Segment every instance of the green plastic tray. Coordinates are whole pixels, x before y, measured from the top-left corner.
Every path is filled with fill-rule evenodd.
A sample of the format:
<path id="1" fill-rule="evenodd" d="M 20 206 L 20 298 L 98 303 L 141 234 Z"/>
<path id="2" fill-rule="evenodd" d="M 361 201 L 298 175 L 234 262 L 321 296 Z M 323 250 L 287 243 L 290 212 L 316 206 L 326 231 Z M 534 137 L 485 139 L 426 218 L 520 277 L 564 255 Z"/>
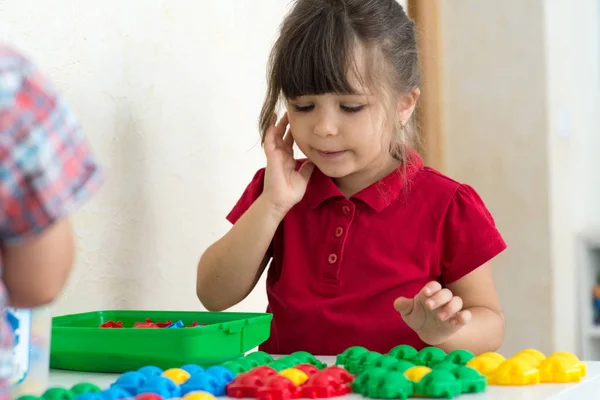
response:
<path id="1" fill-rule="evenodd" d="M 269 338 L 272 315 L 263 313 L 161 311 L 131 310 L 125 311 L 112 310 L 66 315 L 53 318 L 50 357 L 50 368 L 79 371 L 120 373 L 138 369 L 144 366 L 153 365 L 163 369 L 179 367 L 189 363 L 208 366 L 239 358 Z M 143 322 L 149 317 L 153 322 L 176 321 L 181 320 L 187 327 L 195 321 L 206 326 L 191 328 L 131 328 L 135 322 Z M 100 328 L 101 324 L 111 320 L 122 322 L 125 328 Z"/>

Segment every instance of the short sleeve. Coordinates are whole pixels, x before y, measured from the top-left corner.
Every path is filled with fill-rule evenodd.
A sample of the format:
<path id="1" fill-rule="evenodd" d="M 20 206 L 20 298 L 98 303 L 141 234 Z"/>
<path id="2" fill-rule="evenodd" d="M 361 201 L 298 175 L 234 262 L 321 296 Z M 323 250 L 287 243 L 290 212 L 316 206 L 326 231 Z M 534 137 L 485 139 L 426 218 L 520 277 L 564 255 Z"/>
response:
<path id="1" fill-rule="evenodd" d="M 256 173 L 230 212 L 227 216 L 227 220 L 234 225 L 237 221 L 257 199 L 262 193 L 264 185 L 264 180 L 265 168 L 261 168 Z"/>
<path id="2" fill-rule="evenodd" d="M 441 256 L 442 279 L 444 284 L 449 284 L 461 278 L 492 259 L 507 248 L 506 244 L 496 226 L 493 217 L 478 194 L 469 185 L 461 185 L 455 193 L 454 197 L 447 210 L 442 227 Z"/>
<path id="3" fill-rule="evenodd" d="M 101 184 L 102 175 L 93 158 L 80 126 L 64 99 L 53 87 L 51 83 L 24 57 L 2 48 L 0 52 L 0 205 L 0 242 L 8 244 L 18 244 L 44 231 L 49 225 L 73 212 L 77 206 L 90 197 Z"/>

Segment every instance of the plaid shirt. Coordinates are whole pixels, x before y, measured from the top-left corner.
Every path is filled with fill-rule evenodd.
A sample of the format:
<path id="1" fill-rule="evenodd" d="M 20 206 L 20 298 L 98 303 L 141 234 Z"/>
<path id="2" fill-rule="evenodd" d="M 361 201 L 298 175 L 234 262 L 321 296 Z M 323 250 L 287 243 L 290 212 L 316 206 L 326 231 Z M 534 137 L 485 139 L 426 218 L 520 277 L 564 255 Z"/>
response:
<path id="1" fill-rule="evenodd" d="M 2 269 L 2 245 L 19 245 L 41 233 L 58 219 L 65 217 L 94 192 L 101 182 L 101 175 L 94 161 L 77 121 L 61 97 L 52 85 L 27 59 L 10 48 L 0 45 L 0 266 Z M 3 315 L 7 304 L 5 287 L 0 280 L 0 308 L 2 312 L 0 320 L 0 399 L 9 399 L 10 376 L 12 368 L 12 332 Z"/>

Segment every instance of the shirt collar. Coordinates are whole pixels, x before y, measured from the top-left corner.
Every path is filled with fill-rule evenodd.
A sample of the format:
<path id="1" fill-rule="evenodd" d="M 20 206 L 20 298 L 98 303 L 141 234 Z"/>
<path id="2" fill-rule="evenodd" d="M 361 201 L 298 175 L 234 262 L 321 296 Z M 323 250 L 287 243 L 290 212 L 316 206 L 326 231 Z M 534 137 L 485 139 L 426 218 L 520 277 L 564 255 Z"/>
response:
<path id="1" fill-rule="evenodd" d="M 380 212 L 392 203 L 398 196 L 405 186 L 406 182 L 413 178 L 423 167 L 423 161 L 416 151 L 412 150 L 409 153 L 408 162 L 396 169 L 385 177 L 353 195 L 350 199 L 355 198 L 360 200 L 376 211 Z M 314 209 L 330 198 L 344 198 L 343 194 L 335 184 L 332 179 L 324 174 L 316 167 L 315 168 L 308 184 L 305 196 L 310 207 Z"/>

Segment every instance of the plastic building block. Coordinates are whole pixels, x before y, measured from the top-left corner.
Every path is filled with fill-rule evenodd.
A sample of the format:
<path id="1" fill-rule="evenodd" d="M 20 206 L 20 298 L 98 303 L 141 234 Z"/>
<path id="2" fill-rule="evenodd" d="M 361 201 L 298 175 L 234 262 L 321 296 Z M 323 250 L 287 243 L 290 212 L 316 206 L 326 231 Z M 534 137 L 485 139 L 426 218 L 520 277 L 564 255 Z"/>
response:
<path id="1" fill-rule="evenodd" d="M 145 322 L 138 322 L 134 323 L 133 328 L 159 328 L 159 325 L 156 324 L 152 322 L 150 318 L 146 318 Z"/>
<path id="2" fill-rule="evenodd" d="M 370 363 L 364 367 L 365 370 L 371 368 L 382 368 L 388 370 L 393 370 L 394 366 L 398 364 L 401 361 L 390 355 L 383 355 L 373 360 L 371 363 Z"/>
<path id="3" fill-rule="evenodd" d="M 420 381 L 423 377 L 432 371 L 431 368 L 423 366 L 415 366 L 405 371 L 404 374 L 408 379 L 415 383 Z"/>
<path id="4" fill-rule="evenodd" d="M 447 398 L 451 399 L 461 394 L 461 385 L 454 375 L 448 369 L 436 369 L 425 375 L 419 381 L 415 383 L 415 393 L 420 396 L 436 398 Z"/>
<path id="5" fill-rule="evenodd" d="M 204 373 L 204 368 L 198 365 L 194 364 L 187 364 L 183 366 L 180 368 L 186 371 L 192 376 L 199 374 Z"/>
<path id="6" fill-rule="evenodd" d="M 366 396 L 373 398 L 386 399 L 406 399 L 414 394 L 414 383 L 406 378 L 406 377 L 403 373 L 396 371 L 386 371 L 377 384 L 372 384 L 368 385 Z"/>
<path id="7" fill-rule="evenodd" d="M 485 353 L 476 357 L 469 361 L 466 365 L 473 368 L 482 374 L 488 376 L 494 372 L 505 360 L 493 356 Z"/>
<path id="8" fill-rule="evenodd" d="M 473 353 L 467 350 L 462 350 L 454 350 L 447 354 L 443 361 L 446 361 L 454 364 L 465 365 L 472 359 L 475 357 Z"/>
<path id="9" fill-rule="evenodd" d="M 258 388 L 264 385 L 267 379 L 273 376 L 277 375 L 277 371 L 269 366 L 260 366 L 262 367 L 257 367 L 248 372 L 239 375 L 230 383 L 226 387 L 227 396 L 233 398 L 252 397 L 256 397 Z"/>
<path id="10" fill-rule="evenodd" d="M 101 328 L 123 328 L 123 325 L 121 321 L 116 322 L 112 321 L 108 321 L 100 325 Z"/>
<path id="11" fill-rule="evenodd" d="M 587 375 L 587 369 L 586 364 L 580 361 L 578 357 L 571 353 L 567 352 L 555 352 L 548 358 L 558 356 L 564 357 L 573 362 L 576 366 L 580 368 L 581 376 L 584 377 Z"/>
<path id="12" fill-rule="evenodd" d="M 476 393 L 484 391 L 487 386 L 487 378 L 476 370 L 470 367 L 464 366 L 457 366 L 459 367 L 450 370 L 460 383 L 461 385 L 461 393 Z M 435 368 L 439 367 L 439 363 L 437 367 Z"/>
<path id="13" fill-rule="evenodd" d="M 74 395 L 69 390 L 62 388 L 51 388 L 47 390 L 46 390 L 42 396 L 43 399 L 48 400 L 69 400 L 74 398 Z"/>
<path id="14" fill-rule="evenodd" d="M 123 373 L 110 387 L 118 387 L 126 391 L 133 396 L 137 394 L 139 388 L 145 384 L 147 380 L 153 378 L 148 378 L 140 372 L 134 371 Z"/>
<path id="15" fill-rule="evenodd" d="M 104 400 L 118 400 L 131 398 L 132 396 L 130 393 L 123 389 L 118 387 L 114 387 L 100 393 L 100 397 Z"/>
<path id="16" fill-rule="evenodd" d="M 218 378 L 210 374 L 205 373 L 203 374 L 196 375 L 188 379 L 180 388 L 182 395 L 197 391 L 201 391 L 209 393 L 215 396 L 219 396 L 225 394 L 225 385 L 220 382 Z"/>
<path id="17" fill-rule="evenodd" d="M 365 353 L 370 352 L 366 348 L 359 346 L 354 346 L 347 349 L 341 354 L 336 357 L 336 361 L 335 365 L 339 365 L 348 366 L 351 361 L 356 361 L 361 356 Z"/>
<path id="18" fill-rule="evenodd" d="M 583 377 L 581 369 L 579 365 L 580 363 L 567 356 L 564 356 L 560 355 L 552 355 L 541 362 L 538 368 L 540 373 L 540 381 L 546 383 L 560 383 L 579 382 Z"/>
<path id="19" fill-rule="evenodd" d="M 525 385 L 538 384 L 540 381 L 540 374 L 538 369 L 532 366 L 526 361 L 519 358 L 509 359 L 505 361 L 492 373 L 488 377 L 488 383 L 492 385 Z"/>
<path id="20" fill-rule="evenodd" d="M 162 369 L 155 366 L 146 366 L 139 369 L 138 368 L 138 372 L 144 375 L 147 379 L 155 377 L 160 376 L 164 373 Z"/>
<path id="21" fill-rule="evenodd" d="M 417 356 L 418 352 L 414 347 L 407 345 L 399 345 L 390 350 L 388 354 L 400 360 L 404 360 L 411 361 Z"/>
<path id="22" fill-rule="evenodd" d="M 271 356 L 265 352 L 261 351 L 256 351 L 248 354 L 246 357 L 255 360 L 260 365 L 265 365 L 270 363 L 274 361 L 273 360 L 272 356 Z"/>
<path id="23" fill-rule="evenodd" d="M 315 366 L 319 369 L 323 369 L 327 366 L 326 364 L 320 361 L 313 355 L 307 352 L 299 351 L 291 354 L 290 356 L 295 358 L 297 360 L 296 364 L 310 364 Z"/>
<path id="24" fill-rule="evenodd" d="M 305 397 L 313 399 L 318 398 L 324 398 L 342 396 L 352 392 L 352 385 L 351 383 L 354 377 L 342 368 L 338 367 L 330 367 L 324 369 L 313 375 L 309 379 L 302 387 L 302 397 Z"/>
<path id="25" fill-rule="evenodd" d="M 183 322 L 183 321 L 180 320 L 167 326 L 166 328 L 184 328 L 185 326 Z"/>
<path id="26" fill-rule="evenodd" d="M 462 365 L 454 363 L 445 360 L 441 362 L 436 364 L 433 368 L 434 369 L 446 369 L 452 371 Z"/>
<path id="27" fill-rule="evenodd" d="M 75 395 L 78 395 L 88 393 L 97 393 L 102 392 L 100 388 L 94 384 L 85 382 L 83 382 L 75 385 L 71 388 L 71 392 Z"/>
<path id="28" fill-rule="evenodd" d="M 369 351 L 360 355 L 357 359 L 353 359 L 348 362 L 345 366 L 348 371 L 353 374 L 358 375 L 363 371 L 365 366 L 369 364 L 383 355 L 377 352 L 373 352 Z"/>
<path id="29" fill-rule="evenodd" d="M 319 369 L 315 366 L 311 364 L 299 364 L 294 367 L 294 368 L 302 370 L 305 374 L 306 373 L 309 377 L 319 372 Z"/>
<path id="30" fill-rule="evenodd" d="M 165 370 L 162 375 L 163 376 L 168 378 L 172 380 L 175 384 L 180 385 L 184 383 L 189 379 L 191 375 L 186 371 L 182 369 L 178 368 L 170 368 L 172 369 Z"/>
<path id="31" fill-rule="evenodd" d="M 182 399 L 183 400 L 216 400 L 215 396 L 209 393 L 200 391 L 196 391 L 198 392 L 193 392 L 185 395 Z"/>
<path id="32" fill-rule="evenodd" d="M 506 358 L 500 354 L 496 352 L 488 352 L 484 353 L 477 357 L 487 357 L 491 358 L 496 361 L 499 364 L 507 360 L 506 359 Z"/>
<path id="33" fill-rule="evenodd" d="M 284 376 L 274 375 L 266 380 L 263 386 L 260 386 L 257 390 L 257 394 L 256 396 L 258 400 L 286 400 L 298 398 L 300 393 L 299 388 L 291 381 Z"/>
<path id="34" fill-rule="evenodd" d="M 205 371 L 206 373 L 211 375 L 215 377 L 223 386 L 227 384 L 233 380 L 234 376 L 232 372 L 228 369 L 222 366 L 212 366 Z"/>
<path id="35" fill-rule="evenodd" d="M 234 376 L 238 375 L 239 374 L 244 373 L 248 371 L 245 366 L 241 365 L 238 361 L 229 361 L 224 363 L 221 365 L 231 371 Z"/>
<path id="36" fill-rule="evenodd" d="M 144 393 L 137 395 L 135 398 L 135 400 L 164 400 L 164 397 L 158 394 L 152 393 Z"/>
<path id="37" fill-rule="evenodd" d="M 305 383 L 309 378 L 309 376 L 303 371 L 299 369 L 295 368 L 290 368 L 283 370 L 278 374 L 287 378 L 291 381 L 297 386 L 299 386 Z"/>
<path id="38" fill-rule="evenodd" d="M 393 376 L 398 377 L 397 371 L 391 371 L 381 368 L 369 368 L 355 379 L 352 384 L 353 392 L 361 394 L 366 397 L 379 398 L 380 396 L 379 390 L 383 387 L 384 377 L 388 376 L 392 372 L 394 372 Z M 406 396 L 412 395 L 412 382 L 410 383 L 411 391 L 406 391 Z M 400 373 L 402 376 L 401 380 L 408 381 L 404 374 Z"/>
<path id="39" fill-rule="evenodd" d="M 546 357 L 542 352 L 541 352 L 535 349 L 523 349 L 525 350 L 521 350 L 517 355 L 523 354 L 527 354 L 534 357 L 535 358 L 540 362 L 547 358 Z"/>
<path id="40" fill-rule="evenodd" d="M 447 355 L 442 349 L 435 347 L 426 347 L 421 350 L 418 353 L 411 361 L 417 365 L 431 367 L 445 359 Z"/>
<path id="41" fill-rule="evenodd" d="M 165 398 L 179 397 L 180 393 L 180 387 L 175 384 L 171 379 L 161 376 L 158 377 L 150 378 L 139 388 L 136 394 L 152 393 L 157 394 Z"/>

